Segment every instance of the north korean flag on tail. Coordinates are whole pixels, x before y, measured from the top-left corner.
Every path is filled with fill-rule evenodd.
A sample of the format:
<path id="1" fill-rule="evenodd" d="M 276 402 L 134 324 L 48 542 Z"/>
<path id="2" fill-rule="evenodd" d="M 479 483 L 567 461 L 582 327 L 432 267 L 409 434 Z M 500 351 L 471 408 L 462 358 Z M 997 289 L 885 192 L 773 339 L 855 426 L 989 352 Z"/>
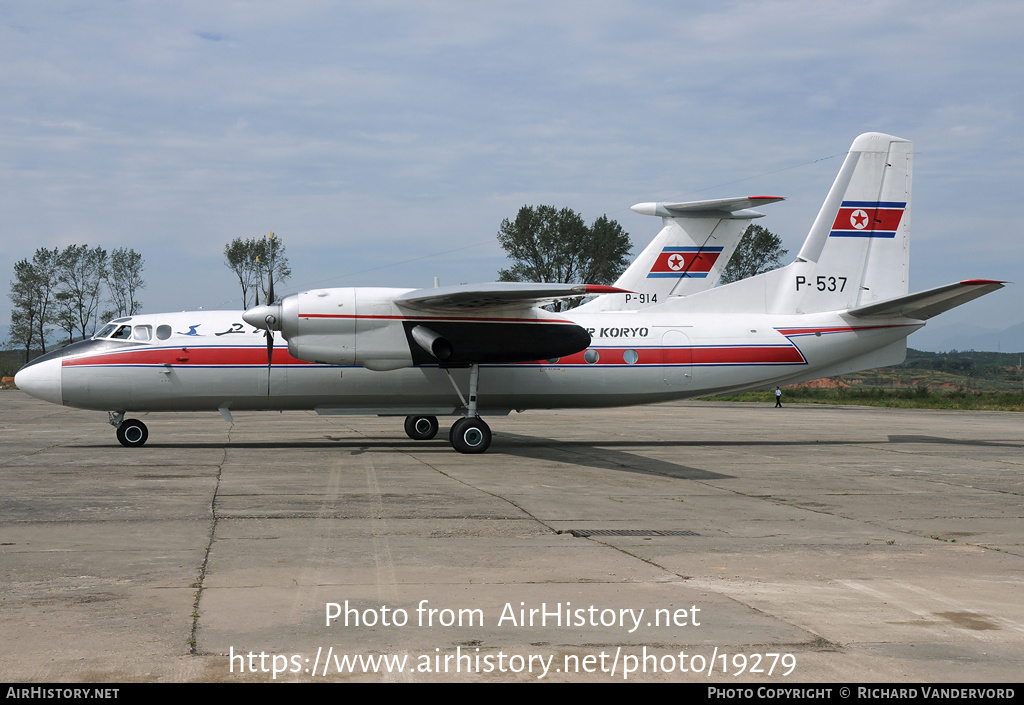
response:
<path id="1" fill-rule="evenodd" d="M 659 255 L 647 276 L 649 278 L 706 278 L 708 274 L 724 249 L 720 247 L 665 247 Z"/>
<path id="2" fill-rule="evenodd" d="M 839 210 L 831 230 L 830 237 L 894 238 L 906 208 L 906 202 L 898 202 L 844 201 Z"/>

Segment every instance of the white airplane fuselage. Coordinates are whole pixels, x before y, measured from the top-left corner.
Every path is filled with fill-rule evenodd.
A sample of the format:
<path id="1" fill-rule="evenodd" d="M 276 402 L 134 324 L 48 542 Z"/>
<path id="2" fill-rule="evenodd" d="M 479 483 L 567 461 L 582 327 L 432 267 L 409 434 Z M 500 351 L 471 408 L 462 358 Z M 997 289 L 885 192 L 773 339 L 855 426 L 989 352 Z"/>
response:
<path id="1" fill-rule="evenodd" d="M 150 332 L 169 325 L 172 334 L 165 340 L 94 340 L 77 344 L 63 356 L 37 363 L 19 373 L 19 383 L 28 388 L 40 383 L 49 385 L 49 401 L 83 409 L 128 411 L 317 410 L 326 413 L 418 414 L 457 415 L 463 405 L 447 373 L 465 394 L 469 371 L 465 368 L 446 369 L 433 365 L 374 372 L 360 365 L 318 364 L 290 357 L 286 341 L 277 338 L 268 374 L 265 333 L 243 322 L 239 311 L 203 311 L 133 316 L 122 325 L 149 327 Z M 480 414 L 505 414 L 512 410 L 622 406 L 700 396 L 834 374 L 833 369 L 901 341 L 922 323 L 903 319 L 852 323 L 838 315 L 696 314 L 684 318 L 668 313 L 618 311 L 574 315 L 571 311 L 561 315 L 589 331 L 593 341 L 586 350 L 556 360 L 480 366 Z"/>

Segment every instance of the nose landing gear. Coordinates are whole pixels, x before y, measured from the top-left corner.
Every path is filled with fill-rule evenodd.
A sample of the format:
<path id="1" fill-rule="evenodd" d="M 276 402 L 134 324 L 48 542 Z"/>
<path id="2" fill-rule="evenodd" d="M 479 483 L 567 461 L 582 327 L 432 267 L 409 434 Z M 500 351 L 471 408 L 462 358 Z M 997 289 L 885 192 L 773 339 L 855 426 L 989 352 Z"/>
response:
<path id="1" fill-rule="evenodd" d="M 148 439 L 148 428 L 144 423 L 136 419 L 124 419 L 124 412 L 110 412 L 109 417 L 109 423 L 116 427 L 116 437 L 120 444 L 126 447 L 140 447 L 144 445 Z"/>

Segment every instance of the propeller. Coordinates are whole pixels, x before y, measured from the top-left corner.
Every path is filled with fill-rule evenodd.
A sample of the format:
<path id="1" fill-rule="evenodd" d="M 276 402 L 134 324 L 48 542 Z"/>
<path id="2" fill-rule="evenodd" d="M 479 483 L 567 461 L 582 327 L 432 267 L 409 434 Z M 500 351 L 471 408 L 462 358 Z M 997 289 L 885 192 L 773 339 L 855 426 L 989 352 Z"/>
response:
<path id="1" fill-rule="evenodd" d="M 267 350 L 267 395 L 270 396 L 270 383 L 274 342 L 274 329 L 280 330 L 279 318 L 281 314 L 281 305 L 275 303 L 273 276 L 275 261 L 275 235 L 271 232 L 269 243 L 269 259 L 267 296 L 264 304 L 260 305 L 258 299 L 259 286 L 255 286 L 256 294 L 256 301 L 254 306 L 243 313 L 243 320 L 254 327 L 265 331 Z M 256 257 L 258 271 L 260 258 Z"/>
<path id="2" fill-rule="evenodd" d="M 267 313 L 264 318 L 265 328 L 265 334 L 267 342 L 267 366 L 268 374 L 267 395 L 270 396 L 271 391 L 271 387 L 270 383 L 274 340 L 273 329 L 277 319 L 272 313 Z M 275 300 L 274 293 L 273 277 L 274 267 L 274 255 L 275 249 L 274 244 L 274 233 L 271 231 L 269 242 L 269 250 L 268 287 L 267 291 L 266 304 L 269 307 L 273 305 Z"/>

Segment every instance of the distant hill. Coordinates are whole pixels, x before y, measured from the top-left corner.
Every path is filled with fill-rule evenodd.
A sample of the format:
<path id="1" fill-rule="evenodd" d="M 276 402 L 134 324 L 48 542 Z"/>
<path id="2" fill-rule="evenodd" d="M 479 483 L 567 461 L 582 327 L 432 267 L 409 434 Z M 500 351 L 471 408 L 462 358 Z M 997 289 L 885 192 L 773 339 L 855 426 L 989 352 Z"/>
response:
<path id="1" fill-rule="evenodd" d="M 24 365 L 25 355 L 23 350 L 19 351 L 5 350 L 0 352 L 0 376 L 6 377 L 11 376 Z"/>
<path id="2" fill-rule="evenodd" d="M 1015 353 L 1024 351 L 1024 322 L 1004 329 L 987 328 L 968 324 L 956 324 L 938 325 L 931 323 L 911 335 L 908 340 L 908 346 L 918 350 L 937 352 L 970 350 Z"/>

